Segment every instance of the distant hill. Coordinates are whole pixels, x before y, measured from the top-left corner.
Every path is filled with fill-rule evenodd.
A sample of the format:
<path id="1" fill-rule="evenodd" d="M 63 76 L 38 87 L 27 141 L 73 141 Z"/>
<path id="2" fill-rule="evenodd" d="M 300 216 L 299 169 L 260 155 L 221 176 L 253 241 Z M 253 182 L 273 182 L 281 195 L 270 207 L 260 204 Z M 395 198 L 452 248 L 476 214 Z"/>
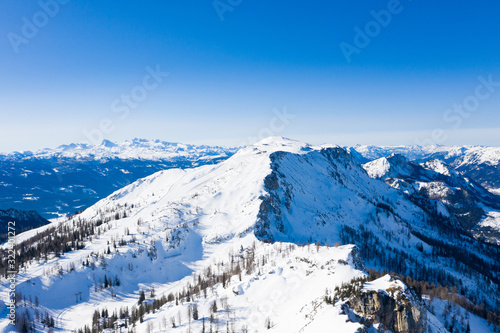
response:
<path id="1" fill-rule="evenodd" d="M 11 208 L 7 210 L 0 210 L 0 224 L 2 228 L 0 232 L 0 243 L 6 241 L 8 234 L 8 222 L 15 222 L 15 227 L 16 235 L 22 232 L 45 225 L 51 223 L 35 211 L 24 211 Z"/>

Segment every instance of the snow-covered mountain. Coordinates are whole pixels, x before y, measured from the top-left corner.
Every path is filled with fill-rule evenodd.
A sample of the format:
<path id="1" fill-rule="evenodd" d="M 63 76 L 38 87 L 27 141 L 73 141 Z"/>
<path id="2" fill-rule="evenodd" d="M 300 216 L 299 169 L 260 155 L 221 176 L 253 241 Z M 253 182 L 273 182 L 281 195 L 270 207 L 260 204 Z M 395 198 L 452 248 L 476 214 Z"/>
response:
<path id="1" fill-rule="evenodd" d="M 498 248 L 477 240 L 446 219 L 438 218 L 407 198 L 405 193 L 369 176 L 350 152 L 335 146 L 318 147 L 282 138 L 270 138 L 240 150 L 224 162 L 187 169 L 164 170 L 125 186 L 79 214 L 21 234 L 18 238 L 20 271 L 17 284 L 19 315 L 29 327 L 33 321 L 38 331 L 47 331 L 52 324 L 65 333 L 76 329 L 102 331 L 114 327 L 123 331 L 150 332 L 222 331 L 237 332 L 361 332 L 389 331 L 396 332 L 447 332 L 451 323 L 457 331 L 487 332 L 494 330 L 483 318 L 498 322 L 500 270 Z M 1 318 L 6 317 L 9 283 L 3 277 L 0 293 Z M 437 312 L 443 305 L 436 297 L 457 304 Z M 0 328 L 8 329 L 8 322 L 3 318 Z M 390 276 L 379 270 L 393 271 Z"/>
<path id="2" fill-rule="evenodd" d="M 62 145 L 54 149 L 45 148 L 34 152 L 29 151 L 8 153 L 0 155 L 0 160 L 17 159 L 56 159 L 60 158 L 93 160 L 98 161 L 111 159 L 156 161 L 165 160 L 194 160 L 206 158 L 209 159 L 223 157 L 229 153 L 234 153 L 236 149 L 213 146 L 184 144 L 157 140 L 137 139 L 128 140 L 121 142 L 112 142 L 108 140 L 104 140 L 100 145 L 91 145 L 80 143 L 74 143 L 67 145 Z"/>
<path id="3" fill-rule="evenodd" d="M 363 163 L 393 154 L 403 155 L 410 160 L 418 162 L 424 162 L 428 160 L 438 159 L 446 163 L 458 171 L 462 172 L 466 175 L 494 193 L 500 193 L 500 154 L 500 147 L 474 146 L 423 146 L 374 146 L 358 145 L 350 148 L 360 154 L 362 159 L 361 162 Z"/>
<path id="4" fill-rule="evenodd" d="M 409 161 L 406 157 L 396 154 L 391 154 L 390 156 L 377 159 L 364 164 L 363 167 L 372 178 L 380 179 L 389 185 L 404 192 L 414 202 L 420 206 L 422 202 L 422 197 L 441 202 L 436 207 L 437 213 L 456 221 L 466 230 L 472 231 L 478 237 L 483 237 L 495 243 L 500 243 L 500 219 L 496 223 L 495 228 L 483 227 L 481 221 L 496 219 L 495 211 L 500 210 L 500 196 L 492 194 L 480 185 L 471 180 L 442 161 L 437 159 L 427 161 L 420 164 Z M 428 202 L 423 202 L 427 207 L 433 206 Z"/>
<path id="5" fill-rule="evenodd" d="M 35 210 L 48 219 L 84 209 L 116 190 L 138 179 L 152 174 L 157 171 L 172 168 L 185 168 L 216 163 L 231 156 L 236 150 L 228 148 L 205 146 L 198 146 L 152 140 L 135 139 L 131 141 L 115 143 L 106 140 L 96 146 L 81 144 L 64 145 L 54 149 L 45 149 L 34 152 L 26 151 L 0 155 L 0 208 L 6 209 L 13 208 L 27 210 Z"/>

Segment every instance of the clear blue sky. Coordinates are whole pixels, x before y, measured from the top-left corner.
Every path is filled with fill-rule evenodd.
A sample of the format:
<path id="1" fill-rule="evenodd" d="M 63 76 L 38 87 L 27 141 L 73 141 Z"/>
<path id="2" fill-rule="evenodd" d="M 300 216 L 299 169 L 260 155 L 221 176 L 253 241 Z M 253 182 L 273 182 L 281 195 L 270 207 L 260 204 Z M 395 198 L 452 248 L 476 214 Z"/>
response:
<path id="1" fill-rule="evenodd" d="M 423 143 L 500 145 L 500 84 L 485 86 L 477 77 L 500 83 L 500 4 L 493 0 L 473 2 L 409 0 L 393 1 L 252 1 L 248 0 L 192 1 L 188 0 L 136 1 L 123 0 L 89 1 L 64 0 L 21 1 L 5 0 L 0 3 L 0 151 L 35 149 L 88 140 L 85 131 L 95 139 L 123 140 L 138 137 L 192 143 L 239 145 L 269 134 L 281 135 L 314 143 L 363 144 L 408 144 Z M 148 69 L 170 73 L 158 83 L 148 76 Z M 294 118 L 277 119 L 273 110 L 285 110 Z M 340 45 L 356 48 L 347 61 Z M 464 104 L 472 111 L 452 111 L 453 104 Z M 127 105 L 122 98 L 135 92 L 136 100 Z M 358 36 L 355 27 L 368 34 L 369 42 Z M 390 14 L 390 19 L 382 14 L 377 24 L 372 12 Z M 107 122 L 101 131 L 98 124 L 103 121 Z"/>

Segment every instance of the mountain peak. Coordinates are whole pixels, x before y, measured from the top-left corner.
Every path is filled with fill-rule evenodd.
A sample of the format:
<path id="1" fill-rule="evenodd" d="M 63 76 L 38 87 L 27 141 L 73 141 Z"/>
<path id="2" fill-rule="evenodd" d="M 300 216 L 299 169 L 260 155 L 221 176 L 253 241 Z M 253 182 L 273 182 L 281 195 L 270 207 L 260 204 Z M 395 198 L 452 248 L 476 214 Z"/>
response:
<path id="1" fill-rule="evenodd" d="M 393 153 L 387 157 L 383 157 L 369 162 L 363 165 L 364 169 L 369 173 L 370 177 L 378 179 L 385 177 L 392 177 L 400 175 L 409 175 L 413 172 L 414 166 L 406 157 L 397 153 Z"/>
<path id="2" fill-rule="evenodd" d="M 302 142 L 284 137 L 280 136 L 271 136 L 261 140 L 254 144 L 256 146 L 288 146 L 300 144 L 301 145 L 305 145 Z"/>
<path id="3" fill-rule="evenodd" d="M 403 165 L 409 162 L 409 161 L 404 155 L 396 153 L 393 153 L 387 157 L 387 160 L 391 162 L 393 164 Z"/>
<path id="4" fill-rule="evenodd" d="M 110 148 L 117 146 L 115 143 L 106 139 L 104 139 L 101 144 L 101 146 L 105 147 Z"/>
<path id="5" fill-rule="evenodd" d="M 283 137 L 276 136 L 272 137 L 268 137 L 252 145 L 243 148 L 237 153 L 241 154 L 256 153 L 254 152 L 263 153 L 267 153 L 269 154 L 280 151 L 295 153 L 307 152 L 315 149 L 319 149 L 321 147 L 314 147 L 309 144 L 302 142 L 290 139 Z"/>

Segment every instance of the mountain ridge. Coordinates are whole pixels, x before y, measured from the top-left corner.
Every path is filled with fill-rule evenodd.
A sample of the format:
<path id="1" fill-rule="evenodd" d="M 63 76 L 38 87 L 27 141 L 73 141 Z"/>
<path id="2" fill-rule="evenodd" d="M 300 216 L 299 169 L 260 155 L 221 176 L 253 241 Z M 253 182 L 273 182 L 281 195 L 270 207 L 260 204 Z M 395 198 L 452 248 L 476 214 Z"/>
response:
<path id="1" fill-rule="evenodd" d="M 223 156 L 229 153 L 233 153 L 238 149 L 219 146 L 199 145 L 187 144 L 157 140 L 151 140 L 135 138 L 136 139 L 117 142 L 105 140 L 99 145 L 93 145 L 82 143 L 74 143 L 62 145 L 55 148 L 46 148 L 35 151 L 28 151 L 5 153 L 0 153 L 0 159 L 30 159 L 37 158 L 46 159 L 59 158 L 100 160 L 114 158 L 124 159 L 149 160 L 163 160 L 181 157 L 188 157 L 195 158 L 202 153 L 208 156 Z"/>
<path id="2" fill-rule="evenodd" d="M 311 332 L 334 321 L 349 333 L 359 329 L 372 329 L 391 320 L 369 323 L 359 319 L 346 324 L 347 315 L 340 302 L 355 295 L 341 290 L 358 290 L 356 279 L 367 275 L 362 265 L 390 270 L 414 280 L 457 287 L 456 293 L 490 309 L 500 302 L 498 291 L 498 249 L 478 241 L 408 200 L 401 192 L 379 180 L 370 178 L 351 153 L 337 146 L 315 146 L 282 138 L 269 138 L 239 151 L 224 162 L 187 169 L 174 169 L 161 171 L 123 187 L 77 215 L 56 220 L 50 225 L 21 234 L 17 239 L 24 250 L 18 261 L 24 269 L 19 275 L 18 291 L 25 296 L 39 299 L 43 310 L 55 317 L 55 325 L 65 332 L 93 324 L 101 328 L 120 323 L 110 314 L 126 307 L 140 331 L 148 331 L 150 323 L 156 330 L 166 330 L 162 316 L 175 322 L 174 332 L 190 328 L 193 306 L 199 307 L 203 318 L 214 317 L 213 325 L 255 326 L 256 331 L 272 329 L 278 332 L 295 325 Z M 286 292 L 285 300 L 272 301 L 272 311 L 263 310 L 259 305 L 270 301 L 269 294 L 272 290 Z M 427 325 L 435 325 L 437 331 L 445 332 L 443 324 L 429 311 Z M 291 292 L 289 281 L 299 275 L 300 286 L 309 292 Z M 325 301 L 325 288 L 335 295 L 336 302 Z M 145 295 L 146 305 L 140 304 L 144 290 L 159 297 Z M 199 317 L 191 323 L 199 330 L 202 324 Z M 388 316 L 394 311 L 387 307 L 381 312 Z M 251 313 L 260 313 L 259 319 L 252 320 Z M 26 301 L 22 311 L 32 311 Z M 210 310 L 214 303 L 222 312 Z M 362 282 L 360 288 L 369 287 Z M 389 284 L 381 289 L 391 289 Z"/>
<path id="3" fill-rule="evenodd" d="M 423 147 L 419 146 L 369 146 L 357 145 L 347 148 L 354 150 L 362 156 L 361 163 L 365 163 L 379 158 L 388 156 L 394 153 L 402 155 L 411 160 L 417 162 L 425 162 L 429 160 L 438 159 L 448 164 L 458 171 L 462 171 L 469 177 L 473 179 L 489 190 L 493 193 L 500 193 L 500 177 L 496 176 L 500 173 L 500 147 L 482 146 L 427 146 Z"/>

